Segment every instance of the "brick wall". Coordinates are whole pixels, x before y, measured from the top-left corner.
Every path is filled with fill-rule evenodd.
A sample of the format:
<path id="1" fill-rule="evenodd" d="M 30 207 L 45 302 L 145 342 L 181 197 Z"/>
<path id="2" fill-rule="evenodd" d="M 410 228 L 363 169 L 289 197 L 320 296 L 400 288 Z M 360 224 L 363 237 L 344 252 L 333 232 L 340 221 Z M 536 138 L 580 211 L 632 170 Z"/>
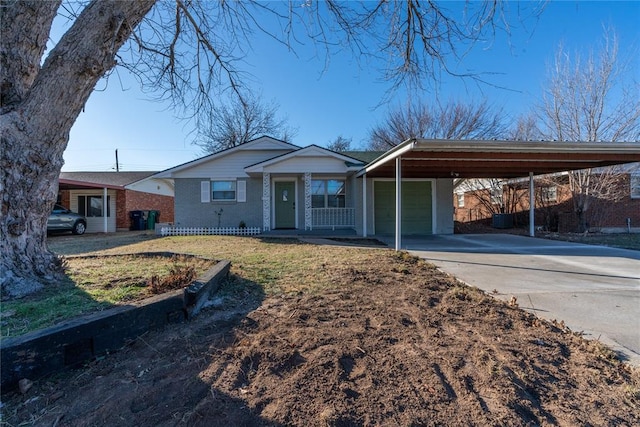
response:
<path id="1" fill-rule="evenodd" d="M 123 193 L 124 202 L 122 204 L 119 197 L 117 201 L 118 219 L 117 228 L 130 228 L 129 212 L 133 210 L 155 210 L 160 211 L 159 222 L 174 222 L 174 197 L 158 195 L 130 190 L 124 190 Z"/>
<path id="2" fill-rule="evenodd" d="M 121 229 L 130 228 L 130 223 L 128 211 L 126 209 L 126 190 L 117 190 L 116 195 L 116 230 Z"/>
<path id="3" fill-rule="evenodd" d="M 488 209 L 488 208 L 481 203 L 476 196 L 469 192 L 464 194 L 464 206 L 459 208 L 458 203 L 457 195 L 454 193 L 454 220 L 460 222 L 473 222 L 491 218 L 492 214 Z M 488 192 L 483 191 L 483 196 L 489 197 Z"/>
<path id="4" fill-rule="evenodd" d="M 630 175 L 626 174 L 618 182 L 618 189 L 625 194 L 623 198 L 617 202 L 595 199 L 592 203 L 587 214 L 587 220 L 591 228 L 613 227 L 617 228 L 621 227 L 626 228 L 627 222 L 627 218 L 631 218 L 631 227 L 640 227 L 640 199 L 632 199 L 630 196 Z"/>
<path id="5" fill-rule="evenodd" d="M 70 208 L 70 191 L 66 190 L 61 190 L 58 198 L 59 200 L 59 204 L 68 209 Z"/>
<path id="6" fill-rule="evenodd" d="M 618 183 L 624 195 L 620 200 L 616 201 L 593 199 L 588 209 L 586 219 L 590 229 L 595 230 L 603 228 L 627 228 L 627 218 L 631 218 L 631 227 L 640 227 L 640 199 L 631 199 L 630 194 L 629 174 L 621 177 Z M 563 185 L 557 185 L 557 200 L 545 206 L 541 206 L 540 201 L 536 202 L 535 222 L 552 231 L 567 232 L 575 232 L 578 228 L 578 218 L 574 211 L 570 190 L 567 183 Z M 491 212 L 476 199 L 478 198 L 469 192 L 464 194 L 464 207 L 457 207 L 457 195 L 454 194 L 453 201 L 455 209 L 455 220 L 464 223 L 479 222 L 490 223 Z M 516 211 L 515 224 L 527 224 L 529 204 L 528 197 L 528 189 L 516 190 L 524 192 L 519 207 Z"/>

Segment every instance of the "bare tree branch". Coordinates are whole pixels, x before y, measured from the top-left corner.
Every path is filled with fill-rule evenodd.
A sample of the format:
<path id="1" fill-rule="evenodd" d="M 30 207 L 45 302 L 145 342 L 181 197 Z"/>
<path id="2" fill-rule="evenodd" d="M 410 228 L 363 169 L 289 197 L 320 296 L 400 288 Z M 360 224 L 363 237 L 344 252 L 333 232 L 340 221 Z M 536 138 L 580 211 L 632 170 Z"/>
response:
<path id="1" fill-rule="evenodd" d="M 605 28 L 603 43 L 598 53 L 591 51 L 585 61 L 579 53 L 569 54 L 561 45 L 556 54 L 553 66 L 549 72 L 549 81 L 537 114 L 541 120 L 542 134 L 545 139 L 561 141 L 610 142 L 636 141 L 640 139 L 640 83 L 628 78 L 627 62 L 620 60 L 616 36 L 612 30 Z M 613 168 L 606 169 L 573 171 L 569 172 L 569 184 L 576 213 L 580 223 L 580 231 L 587 231 L 587 215 L 593 199 L 615 200 L 616 195 L 608 190 L 616 187 L 621 175 Z"/>
<path id="2" fill-rule="evenodd" d="M 386 150 L 410 138 L 469 139 L 486 139 L 503 138 L 507 131 L 507 127 L 504 123 L 504 114 L 502 110 L 491 107 L 486 101 L 479 103 L 471 102 L 467 104 L 450 101 L 449 103 L 443 105 L 439 104 L 427 106 L 421 103 L 410 105 L 405 109 L 399 108 L 391 111 L 383 123 L 376 125 L 369 133 L 369 148 L 375 150 Z"/>
<path id="3" fill-rule="evenodd" d="M 201 124 L 199 133 L 195 143 L 201 147 L 205 153 L 211 153 L 237 146 L 263 135 L 268 135 L 288 142 L 295 133 L 287 124 L 286 119 L 277 117 L 278 106 L 274 103 L 264 103 L 260 96 L 250 95 L 241 102 L 238 98 L 232 97 L 228 103 L 217 106 L 212 109 L 205 115 L 199 117 L 207 122 Z"/>

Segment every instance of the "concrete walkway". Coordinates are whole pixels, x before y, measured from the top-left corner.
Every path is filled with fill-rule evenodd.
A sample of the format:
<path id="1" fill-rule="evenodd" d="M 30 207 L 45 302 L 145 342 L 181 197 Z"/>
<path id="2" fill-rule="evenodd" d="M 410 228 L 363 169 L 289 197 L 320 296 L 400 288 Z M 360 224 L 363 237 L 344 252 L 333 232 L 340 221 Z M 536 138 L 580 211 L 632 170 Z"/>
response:
<path id="1" fill-rule="evenodd" d="M 420 238 L 403 238 L 403 248 L 420 257 L 425 259 L 461 280 L 505 300 L 515 296 L 520 307 L 549 320 L 563 321 L 573 331 L 582 332 L 586 338 L 599 340 L 613 348 L 624 359 L 640 367 L 640 251 L 636 251 L 510 235 L 449 235 Z"/>

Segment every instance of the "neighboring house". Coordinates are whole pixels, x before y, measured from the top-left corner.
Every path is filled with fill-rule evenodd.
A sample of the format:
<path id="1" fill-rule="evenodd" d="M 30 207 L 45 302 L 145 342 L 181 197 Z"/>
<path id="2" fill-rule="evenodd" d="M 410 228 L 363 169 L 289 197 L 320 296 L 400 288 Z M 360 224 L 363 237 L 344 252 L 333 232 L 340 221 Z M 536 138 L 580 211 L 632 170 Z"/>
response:
<path id="1" fill-rule="evenodd" d="M 514 213 L 516 222 L 526 223 L 526 216 L 529 209 L 528 191 L 524 180 L 474 180 L 455 186 L 453 202 L 455 211 L 455 220 L 462 223 L 483 222 L 490 223 L 493 214 L 501 212 Z M 591 231 L 617 232 L 626 231 L 630 228 L 640 231 L 640 163 L 633 163 L 622 167 L 617 182 L 617 187 L 610 192 L 617 195 L 615 200 L 602 200 L 594 197 L 591 201 L 587 213 L 587 222 Z M 578 219 L 573 206 L 572 194 L 567 182 L 566 173 L 561 173 L 551 177 L 536 177 L 535 195 L 536 223 L 550 231 L 571 232 L 578 230 Z M 593 179 L 597 179 L 598 174 L 594 172 Z"/>
<path id="2" fill-rule="evenodd" d="M 129 230 L 131 226 L 130 212 L 137 210 L 147 211 L 152 210 L 160 211 L 159 222 L 173 222 L 174 216 L 174 200 L 173 181 L 151 178 L 154 172 L 144 172 L 61 172 L 59 179 L 59 191 L 57 203 L 87 217 L 87 232 L 114 232 L 120 230 Z M 103 209 L 103 202 L 106 194 L 106 213 Z"/>
<path id="3" fill-rule="evenodd" d="M 302 147 L 264 136 L 243 144 L 175 167 L 156 174 L 153 178 L 174 180 L 175 186 L 175 225 L 186 227 L 259 227 L 264 231 L 279 230 L 348 229 L 362 236 L 366 222 L 367 234 L 393 234 L 395 229 L 394 180 L 389 178 L 371 179 L 356 178 L 356 173 L 382 153 L 352 152 L 339 153 L 314 145 Z M 412 195 L 403 201 L 404 234 L 453 233 L 452 208 L 449 201 L 452 188 L 452 179 L 411 179 L 404 184 L 403 192 Z M 366 217 L 362 212 L 366 200 Z"/>

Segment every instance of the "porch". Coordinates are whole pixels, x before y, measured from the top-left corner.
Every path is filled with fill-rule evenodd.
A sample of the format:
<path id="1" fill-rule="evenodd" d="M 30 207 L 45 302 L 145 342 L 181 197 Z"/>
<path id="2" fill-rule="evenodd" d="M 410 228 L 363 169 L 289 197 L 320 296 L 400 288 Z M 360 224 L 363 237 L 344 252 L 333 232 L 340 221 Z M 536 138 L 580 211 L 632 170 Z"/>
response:
<path id="1" fill-rule="evenodd" d="M 345 207 L 343 208 L 311 208 L 311 219 L 310 230 L 319 229 L 328 229 L 332 230 L 341 229 L 355 229 L 355 208 Z"/>
<path id="2" fill-rule="evenodd" d="M 350 230 L 354 235 L 356 226 L 356 209 L 352 176 L 333 174 L 312 174 L 308 172 L 301 174 L 277 174 L 263 173 L 262 180 L 262 192 L 263 232 L 268 232 L 274 230 L 282 230 L 289 235 L 292 230 L 309 231 L 323 231 Z"/>

